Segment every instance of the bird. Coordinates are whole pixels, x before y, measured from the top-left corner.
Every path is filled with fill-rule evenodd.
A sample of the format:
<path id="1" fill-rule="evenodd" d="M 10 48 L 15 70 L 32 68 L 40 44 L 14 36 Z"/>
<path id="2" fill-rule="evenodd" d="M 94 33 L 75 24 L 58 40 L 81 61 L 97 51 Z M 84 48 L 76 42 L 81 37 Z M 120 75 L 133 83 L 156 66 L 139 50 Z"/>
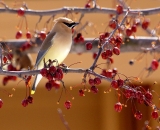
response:
<path id="1" fill-rule="evenodd" d="M 68 18 L 64 17 L 60 17 L 54 20 L 55 24 L 54 25 L 50 32 L 44 40 L 41 46 L 37 56 L 36 61 L 34 68 L 41 69 L 44 67 L 44 58 L 46 62 L 47 61 L 50 59 L 53 60 L 57 59 L 58 63 L 62 63 L 69 53 L 72 45 L 72 30 L 75 26 L 79 24 L 78 22 L 75 22 Z M 38 84 L 42 78 L 42 76 L 41 74 L 37 74 L 35 77 L 33 85 L 31 90 L 31 94 L 34 94 Z"/>

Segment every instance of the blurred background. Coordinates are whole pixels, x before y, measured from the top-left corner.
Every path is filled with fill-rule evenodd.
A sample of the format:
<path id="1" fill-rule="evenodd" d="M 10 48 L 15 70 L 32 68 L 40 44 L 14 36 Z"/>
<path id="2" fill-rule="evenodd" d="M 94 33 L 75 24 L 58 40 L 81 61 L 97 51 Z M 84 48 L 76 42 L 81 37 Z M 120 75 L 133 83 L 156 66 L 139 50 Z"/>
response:
<path id="1" fill-rule="evenodd" d="M 86 92 L 84 97 L 79 97 L 78 90 L 83 87 L 80 85 L 83 74 L 66 74 L 64 77 L 65 84 L 69 91 L 67 94 L 63 93 L 59 105 L 56 105 L 61 93 L 61 89 L 58 91 L 53 90 L 49 92 L 45 89 L 45 84 L 48 80 L 43 79 L 40 83 L 34 97 L 33 95 L 34 100 L 33 104 L 29 105 L 25 108 L 21 105 L 21 101 L 25 98 L 26 91 L 24 82 L 19 79 L 17 82 L 9 82 L 6 86 L 0 85 L 1 90 L 0 97 L 4 102 L 3 106 L 0 110 L 0 129 L 3 130 L 64 130 L 66 129 L 57 111 L 58 107 L 62 110 L 63 116 L 68 123 L 71 130 L 140 130 L 143 128 L 145 120 L 150 120 L 150 125 L 155 129 L 159 125 L 156 120 L 151 119 L 151 108 L 144 105 L 136 104 L 137 109 L 141 110 L 143 117 L 142 121 L 138 121 L 134 118 L 132 110 L 133 106 L 130 101 L 127 103 L 127 107 L 123 109 L 121 113 L 117 113 L 114 109 L 114 105 L 117 101 L 116 92 L 112 90 L 109 94 L 105 94 L 102 92 L 108 88 L 110 84 L 106 81 L 105 81 L 100 85 L 98 94 Z M 145 57 L 133 66 L 128 65 L 129 60 L 137 56 L 138 53 L 134 52 L 129 52 L 127 53 L 122 53 L 118 56 L 114 56 L 114 64 L 110 67 L 112 68 L 116 67 L 120 73 L 124 74 L 127 76 L 138 76 L 147 64 Z M 61 7 L 68 6 L 84 7 L 87 2 L 86 0 L 25 0 L 29 9 L 42 10 L 61 8 Z M 97 37 L 99 32 L 103 32 L 105 27 L 104 24 L 109 22 L 110 18 L 108 14 L 86 14 L 83 19 L 83 23 L 88 21 L 94 24 L 94 27 L 87 27 L 86 32 L 82 31 L 83 36 L 86 38 L 93 38 Z M 17 31 L 16 27 L 20 19 L 16 14 L 0 13 L 0 37 L 3 39 L 14 39 Z M 71 66 L 74 68 L 89 68 L 93 61 L 91 52 L 79 55 L 71 53 L 66 59 L 64 63 L 68 65 L 82 60 L 82 63 Z M 131 8 L 136 9 L 159 7 L 160 1 L 158 0 L 128 0 L 127 3 Z M 147 73 L 144 73 L 143 80 L 143 85 L 151 87 L 158 93 L 160 93 L 159 84 L 153 85 L 155 81 L 160 82 L 159 74 L 160 70 L 156 70 L 153 74 L 146 78 Z M 38 16 L 31 16 L 27 15 L 28 28 L 33 32 L 35 25 L 39 18 Z M 97 0 L 99 6 L 106 7 L 115 8 L 116 2 L 113 0 Z M 158 13 L 157 15 L 145 16 L 151 19 L 151 23 L 150 28 L 154 28 L 158 24 L 160 17 Z M 65 109 L 64 104 L 66 98 L 72 101 L 72 107 L 69 111 Z M 45 23 L 49 16 L 44 17 L 39 25 L 39 29 L 43 29 Z M 4 2 L 10 7 L 14 7 L 15 1 L 11 0 L 5 0 Z M 135 35 L 143 36 L 147 36 L 146 32 L 141 29 Z M 154 101 L 159 107 L 158 96 L 154 94 Z M 5 94 L 4 89 L 9 93 L 13 93 L 13 97 L 10 98 Z M 147 54 L 148 65 L 149 65 L 153 56 Z M 21 0 L 16 1 L 17 6 L 15 7 L 19 8 L 23 1 Z M 34 65 L 36 54 L 31 54 Z M 24 23 L 21 31 L 25 33 L 25 25 Z M 74 14 L 72 19 L 76 20 L 79 18 Z M 97 63 L 103 63 L 104 61 L 100 59 Z M 73 86 L 73 90 L 69 90 L 70 86 Z M 12 91 L 13 86 L 17 90 Z M 107 66 L 103 65 L 100 67 L 104 68 Z M 97 72 L 101 72 L 101 70 L 97 70 Z M 75 100 L 71 100 L 73 96 Z M 1 80 L 4 78 L 1 75 Z M 124 104 L 125 101 L 121 100 Z M 60 15 L 55 16 L 59 17 Z"/>

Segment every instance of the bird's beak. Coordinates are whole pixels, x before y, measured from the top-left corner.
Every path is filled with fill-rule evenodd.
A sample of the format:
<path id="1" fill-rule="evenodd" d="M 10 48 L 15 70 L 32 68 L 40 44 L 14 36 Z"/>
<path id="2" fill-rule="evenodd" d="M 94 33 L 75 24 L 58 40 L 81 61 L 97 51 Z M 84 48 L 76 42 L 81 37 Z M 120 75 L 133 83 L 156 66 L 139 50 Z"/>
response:
<path id="1" fill-rule="evenodd" d="M 75 26 L 79 24 L 78 22 L 75 22 Z"/>
<path id="2" fill-rule="evenodd" d="M 76 21 L 72 27 L 72 29 L 80 23 L 77 22 Z"/>

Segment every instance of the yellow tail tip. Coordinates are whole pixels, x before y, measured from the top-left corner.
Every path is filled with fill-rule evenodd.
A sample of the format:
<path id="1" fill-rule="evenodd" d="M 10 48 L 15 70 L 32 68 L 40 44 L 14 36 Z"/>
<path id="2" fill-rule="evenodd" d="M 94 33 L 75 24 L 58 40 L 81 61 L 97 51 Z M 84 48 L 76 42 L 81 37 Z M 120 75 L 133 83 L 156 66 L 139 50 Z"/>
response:
<path id="1" fill-rule="evenodd" d="M 31 91 L 32 96 L 35 92 L 34 90 L 31 90 Z"/>

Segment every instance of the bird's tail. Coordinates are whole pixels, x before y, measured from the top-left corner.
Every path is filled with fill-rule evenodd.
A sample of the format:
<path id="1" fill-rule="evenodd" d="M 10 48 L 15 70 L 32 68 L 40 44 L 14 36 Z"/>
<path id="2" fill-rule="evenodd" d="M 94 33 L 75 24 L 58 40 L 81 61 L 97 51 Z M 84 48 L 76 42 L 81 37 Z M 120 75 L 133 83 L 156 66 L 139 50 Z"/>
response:
<path id="1" fill-rule="evenodd" d="M 36 75 L 32 88 L 31 93 L 32 94 L 34 94 L 37 86 L 41 79 L 42 79 L 42 75 L 40 74 Z"/>

